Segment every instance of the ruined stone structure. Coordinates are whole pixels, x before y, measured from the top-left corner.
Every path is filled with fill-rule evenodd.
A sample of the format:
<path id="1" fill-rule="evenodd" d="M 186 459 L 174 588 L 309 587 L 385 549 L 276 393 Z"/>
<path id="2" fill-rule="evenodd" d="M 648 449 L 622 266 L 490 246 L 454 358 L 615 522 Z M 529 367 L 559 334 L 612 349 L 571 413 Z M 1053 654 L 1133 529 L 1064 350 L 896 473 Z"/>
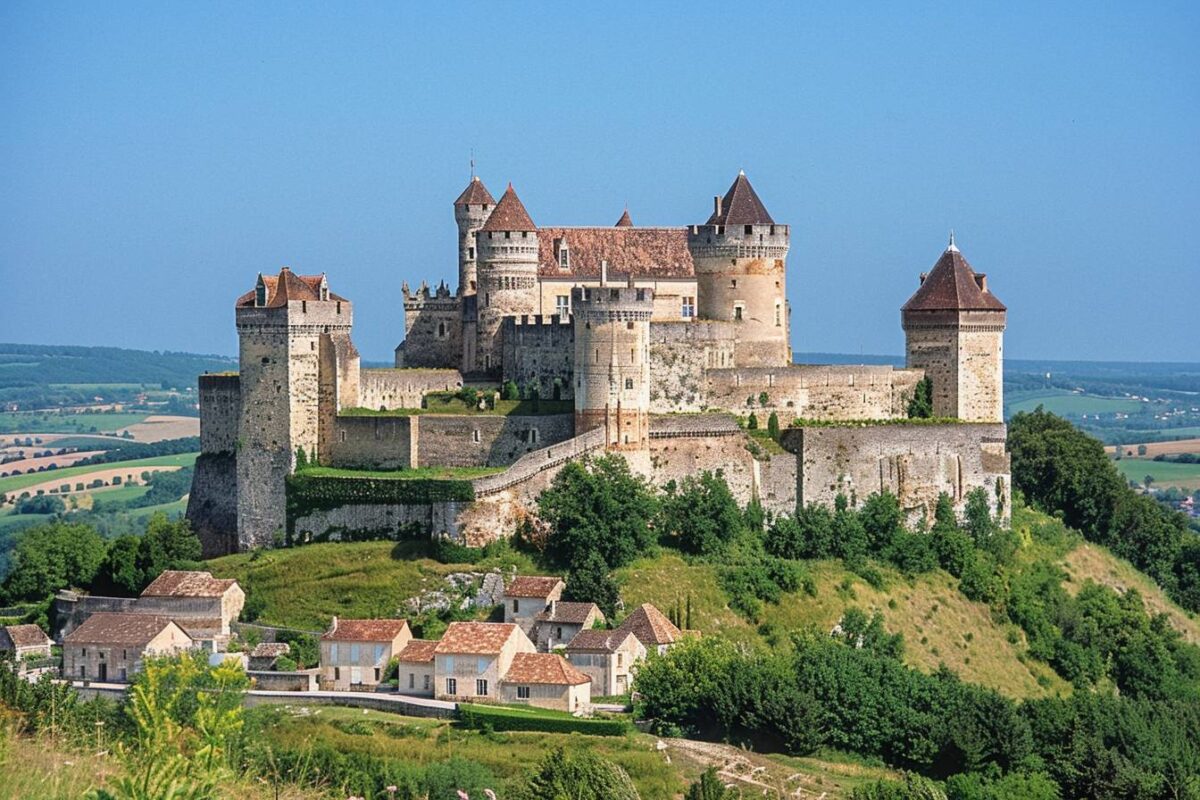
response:
<path id="1" fill-rule="evenodd" d="M 264 275 L 235 303 L 241 362 L 239 374 L 201 376 L 202 447 L 188 512 L 208 555 L 270 544 L 281 536 L 334 538 L 415 527 L 476 545 L 511 532 L 565 463 L 605 450 L 620 451 L 636 469 L 659 483 L 719 468 L 741 502 L 757 499 L 774 512 L 792 512 L 798 503 L 831 503 L 839 493 L 856 502 L 877 491 L 893 491 L 913 516 L 927 514 L 941 491 L 960 504 L 972 488 L 985 487 L 998 513 L 1008 514 L 1008 467 L 1002 416 L 1002 340 L 1007 310 L 951 242 L 902 309 L 906 367 L 792 364 L 786 282 L 791 229 L 774 221 L 744 174 L 739 174 L 702 225 L 636 228 L 627 209 L 613 227 L 538 227 L 510 184 L 497 203 L 477 176 L 455 201 L 459 286 L 402 286 L 405 340 L 396 348 L 394 369 L 361 369 L 351 337 L 352 305 L 330 291 L 326 276 Z M 361 496 L 336 505 L 289 506 L 289 481 L 299 450 L 322 465 L 352 470 L 482 467 L 504 468 L 500 473 L 462 482 L 444 498 L 417 500 Z M 525 401 L 507 415 L 467 407 L 456 413 L 432 413 L 431 397 L 470 388 L 492 397 L 510 381 Z M 773 412 L 786 430 L 773 454 L 756 444 L 737 423 L 753 412 L 762 426 Z M 936 424 L 907 423 L 908 404 L 924 377 L 931 379 Z"/>

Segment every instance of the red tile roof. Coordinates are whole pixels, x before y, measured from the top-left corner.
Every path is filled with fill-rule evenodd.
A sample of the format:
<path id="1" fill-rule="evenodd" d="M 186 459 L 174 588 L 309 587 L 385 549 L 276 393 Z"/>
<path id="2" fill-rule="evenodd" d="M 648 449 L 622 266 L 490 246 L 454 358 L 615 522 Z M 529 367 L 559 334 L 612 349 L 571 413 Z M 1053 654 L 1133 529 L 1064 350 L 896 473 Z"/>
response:
<path id="1" fill-rule="evenodd" d="M 15 625 L 5 626 L 4 630 L 15 647 L 32 647 L 52 644 L 52 640 L 39 626 L 32 624 Z"/>
<path id="2" fill-rule="evenodd" d="M 714 210 L 706 224 L 711 225 L 775 224 L 773 220 L 743 172 L 740 172 L 722 200 L 720 215 Z"/>
<path id="3" fill-rule="evenodd" d="M 627 638 L 632 636 L 636 640 L 636 635 L 630 630 L 587 629 L 579 632 L 566 646 L 567 652 L 587 650 L 585 651 L 616 652 Z"/>
<path id="4" fill-rule="evenodd" d="M 494 205 L 495 201 L 478 176 L 474 176 L 466 188 L 454 202 L 454 206 L 473 205 Z"/>
<path id="5" fill-rule="evenodd" d="M 400 662 L 407 663 L 429 663 L 433 661 L 438 641 L 423 640 L 413 639 L 401 650 L 397 657 Z"/>
<path id="6" fill-rule="evenodd" d="M 276 658 L 290 653 L 290 645 L 285 642 L 264 642 L 256 645 L 249 654 L 249 658 Z"/>
<path id="7" fill-rule="evenodd" d="M 324 275 L 313 275 L 301 276 L 295 275 L 289 268 L 283 267 L 279 276 L 264 276 L 260 275 L 266 288 L 268 301 L 266 307 L 278 307 L 286 305 L 287 299 L 296 300 L 315 300 L 319 298 L 319 290 L 321 282 L 326 279 Z M 281 278 L 285 272 L 295 280 L 287 281 L 290 288 L 288 298 L 276 303 Z M 254 307 L 255 293 L 253 289 L 238 298 L 236 302 L 236 307 Z M 330 300 L 346 302 L 346 298 L 329 291 L 328 297 Z M 296 281 L 300 282 L 307 289 L 296 286 Z"/>
<path id="8" fill-rule="evenodd" d="M 334 628 L 320 636 L 322 640 L 382 642 L 391 642 L 409 625 L 405 619 L 335 619 Z"/>
<path id="9" fill-rule="evenodd" d="M 627 207 L 621 216 L 615 224 L 615 227 L 632 227 L 633 224 Z"/>
<path id="10" fill-rule="evenodd" d="M 603 620 L 604 616 L 595 603 L 587 602 L 555 601 L 552 606 L 536 616 L 537 620 L 543 622 L 559 622 L 571 624 L 587 624 L 593 612 L 596 619 Z"/>
<path id="11" fill-rule="evenodd" d="M 566 685 L 571 686 L 589 683 L 592 679 L 571 665 L 561 655 L 544 653 L 517 653 L 502 680 L 506 683 L 557 685 Z"/>
<path id="12" fill-rule="evenodd" d="M 485 232 L 494 231 L 536 231 L 537 228 L 510 184 L 481 230 Z"/>
<path id="13" fill-rule="evenodd" d="M 650 604 L 643 604 L 633 611 L 621 624 L 616 630 L 621 631 L 631 631 L 646 647 L 673 643 L 681 638 L 683 633 L 654 606 Z"/>
<path id="14" fill-rule="evenodd" d="M 464 654 L 485 655 L 498 654 L 518 627 L 512 623 L 451 622 L 435 649 L 436 654 Z"/>
<path id="15" fill-rule="evenodd" d="M 121 644 L 139 646 L 144 646 L 161 633 L 164 629 L 173 624 L 173 620 L 165 616 L 110 612 L 98 612 L 92 614 L 78 627 L 63 639 L 66 644 Z"/>
<path id="16" fill-rule="evenodd" d="M 609 275 L 660 278 L 689 278 L 695 275 L 694 261 L 687 245 L 687 228 L 678 228 L 622 227 L 567 227 L 541 228 L 539 234 L 539 274 L 543 277 L 600 278 L 602 261 L 607 261 Z M 564 242 L 569 250 L 569 268 L 559 266 L 559 250 Z"/>
<path id="17" fill-rule="evenodd" d="M 952 241 L 928 274 L 924 276 L 919 288 L 903 306 L 901 311 L 937 311 L 960 310 L 1006 311 L 1006 307 L 1001 301 L 984 288 L 984 276 L 975 272 Z"/>
<path id="18" fill-rule="evenodd" d="M 146 597 L 220 597 L 237 582 L 233 579 L 216 579 L 209 572 L 168 570 L 163 572 L 142 591 L 141 596 Z"/>
<path id="19" fill-rule="evenodd" d="M 507 597 L 546 598 L 552 594 L 556 587 L 563 583 L 561 578 L 549 576 L 516 576 L 505 587 L 504 593 Z"/>

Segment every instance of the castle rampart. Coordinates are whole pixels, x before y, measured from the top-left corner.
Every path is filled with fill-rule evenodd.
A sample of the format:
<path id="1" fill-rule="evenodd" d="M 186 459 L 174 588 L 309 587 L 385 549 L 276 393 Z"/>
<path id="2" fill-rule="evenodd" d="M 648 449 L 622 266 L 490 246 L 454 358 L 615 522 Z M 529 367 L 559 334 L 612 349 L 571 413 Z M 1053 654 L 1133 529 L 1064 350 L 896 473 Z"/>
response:
<path id="1" fill-rule="evenodd" d="M 456 391 L 463 387 L 463 375 L 456 369 L 362 369 L 359 391 L 359 406 L 373 410 L 392 410 L 408 408 L 420 408 L 423 396 L 431 392 Z"/>

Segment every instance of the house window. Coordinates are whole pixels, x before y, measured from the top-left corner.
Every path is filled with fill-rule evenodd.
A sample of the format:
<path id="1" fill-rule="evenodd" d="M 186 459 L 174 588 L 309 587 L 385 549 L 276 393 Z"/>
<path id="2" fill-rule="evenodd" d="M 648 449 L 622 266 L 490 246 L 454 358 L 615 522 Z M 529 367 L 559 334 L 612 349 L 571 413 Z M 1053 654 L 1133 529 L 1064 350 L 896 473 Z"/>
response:
<path id="1" fill-rule="evenodd" d="M 128 657 L 127 650 L 122 650 L 122 660 L 128 660 Z"/>
<path id="2" fill-rule="evenodd" d="M 632 378 L 625 378 L 625 390 L 632 390 L 634 387 L 634 383 Z"/>
<path id="3" fill-rule="evenodd" d="M 514 614 L 519 612 L 519 599 L 513 599 L 512 604 L 512 611 Z"/>
<path id="4" fill-rule="evenodd" d="M 618 669 L 623 666 L 623 654 L 619 652 L 615 655 L 617 655 L 617 659 L 616 661 Z"/>
<path id="5" fill-rule="evenodd" d="M 423 676 L 423 689 L 427 691 L 431 689 L 430 683 L 431 685 L 431 676 L 427 674 Z"/>
<path id="6" fill-rule="evenodd" d="M 86 657 L 87 655 L 87 648 L 83 648 L 82 647 L 81 652 L 82 657 Z"/>
<path id="7" fill-rule="evenodd" d="M 119 681 L 123 682 L 127 681 L 127 671 L 126 667 L 119 667 Z"/>
<path id="8" fill-rule="evenodd" d="M 681 317 L 687 319 L 693 318 L 696 312 L 695 303 L 695 297 L 691 296 L 682 298 L 681 313 Z"/>
<path id="9" fill-rule="evenodd" d="M 517 686 L 517 699 L 530 699 L 530 686 Z"/>
<path id="10" fill-rule="evenodd" d="M 737 322 L 743 320 L 743 306 L 739 305 L 734 307 L 734 318 Z"/>
<path id="11" fill-rule="evenodd" d="M 570 299 L 569 295 L 557 295 L 555 300 L 556 306 L 556 312 L 561 319 L 564 320 L 570 315 Z"/>
<path id="12" fill-rule="evenodd" d="M 457 695 L 457 682 L 455 678 L 446 678 L 445 686 L 447 695 Z"/>
<path id="13" fill-rule="evenodd" d="M 563 630 L 561 626 L 557 626 L 555 630 L 555 638 L 561 640 L 563 637 Z"/>
<path id="14" fill-rule="evenodd" d="M 338 667 L 334 667 L 334 680 L 339 682 L 340 678 L 340 668 Z"/>
<path id="15" fill-rule="evenodd" d="M 409 677 L 409 689 L 415 689 L 415 673 L 410 672 Z"/>
<path id="16" fill-rule="evenodd" d="M 476 696 L 488 696 L 488 681 L 485 679 L 476 679 Z"/>
<path id="17" fill-rule="evenodd" d="M 352 644 L 350 647 L 350 655 L 349 659 L 351 663 L 358 663 L 360 659 L 360 645 L 356 644 Z"/>
<path id="18" fill-rule="evenodd" d="M 374 667 L 374 679 L 377 684 L 381 678 L 381 669 L 378 667 Z"/>
<path id="19" fill-rule="evenodd" d="M 376 644 L 374 650 L 374 662 L 379 663 L 383 658 L 385 649 L 383 645 Z"/>
<path id="20" fill-rule="evenodd" d="M 86 665 L 79 665 L 79 677 L 84 678 L 86 677 Z"/>
<path id="21" fill-rule="evenodd" d="M 330 661 L 336 663 L 338 660 L 338 647 L 337 643 L 332 643 L 330 646 Z"/>

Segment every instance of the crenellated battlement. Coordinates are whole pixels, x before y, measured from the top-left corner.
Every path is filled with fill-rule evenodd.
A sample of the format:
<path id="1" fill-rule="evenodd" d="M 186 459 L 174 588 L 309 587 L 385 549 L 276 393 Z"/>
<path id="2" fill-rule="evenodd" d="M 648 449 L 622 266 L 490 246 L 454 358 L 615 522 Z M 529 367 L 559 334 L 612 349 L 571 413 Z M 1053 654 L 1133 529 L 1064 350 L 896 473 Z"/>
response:
<path id="1" fill-rule="evenodd" d="M 401 288 L 404 303 L 407 311 L 410 307 L 415 309 L 432 306 L 438 304 L 449 306 L 458 304 L 458 297 L 451 292 L 445 281 L 442 281 L 433 289 L 423 280 L 415 292 L 410 290 L 407 282 L 403 282 Z"/>

